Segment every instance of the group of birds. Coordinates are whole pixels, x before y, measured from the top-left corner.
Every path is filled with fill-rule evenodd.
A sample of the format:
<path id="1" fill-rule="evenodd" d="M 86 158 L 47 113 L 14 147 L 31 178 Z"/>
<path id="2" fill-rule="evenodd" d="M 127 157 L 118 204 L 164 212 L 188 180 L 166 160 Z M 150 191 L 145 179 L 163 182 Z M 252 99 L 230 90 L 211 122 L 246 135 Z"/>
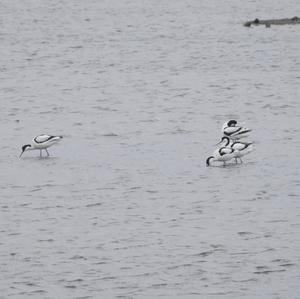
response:
<path id="1" fill-rule="evenodd" d="M 238 140 L 247 137 L 252 130 L 238 125 L 236 120 L 230 120 L 224 123 L 222 127 L 222 132 L 223 136 L 220 142 L 219 141 L 220 146 L 214 151 L 212 156 L 208 157 L 206 160 L 206 165 L 210 166 L 212 162 L 218 161 L 219 162 L 223 162 L 224 167 L 227 161 L 234 159 L 237 164 L 239 159 L 241 164 L 243 162 L 241 158 L 245 155 L 251 152 L 253 149 L 252 143 L 242 142 Z M 49 157 L 48 148 L 57 143 L 64 137 L 44 134 L 35 137 L 30 144 L 26 144 L 22 146 L 22 151 L 20 157 L 22 156 L 25 151 L 36 150 L 40 150 L 40 156 L 41 158 L 43 149 Z"/>
<path id="2" fill-rule="evenodd" d="M 220 142 L 216 144 L 220 146 L 212 153 L 214 154 L 206 159 L 206 166 L 210 166 L 212 162 L 218 161 L 219 162 L 223 162 L 224 167 L 227 161 L 234 159 L 237 164 L 239 160 L 241 164 L 243 162 L 241 158 L 246 155 L 250 153 L 253 149 L 253 143 L 239 141 L 240 139 L 245 138 L 249 136 L 249 134 L 252 130 L 242 126 L 238 125 L 236 120 L 229 120 L 223 124 L 222 128 L 222 132 L 223 136 Z"/>

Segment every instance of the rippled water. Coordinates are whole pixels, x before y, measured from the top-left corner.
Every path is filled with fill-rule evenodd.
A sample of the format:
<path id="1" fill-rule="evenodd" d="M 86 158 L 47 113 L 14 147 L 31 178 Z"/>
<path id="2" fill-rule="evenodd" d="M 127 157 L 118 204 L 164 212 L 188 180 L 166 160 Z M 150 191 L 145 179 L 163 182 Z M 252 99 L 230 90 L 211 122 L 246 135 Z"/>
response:
<path id="1" fill-rule="evenodd" d="M 0 298 L 222 298 L 299 298 L 300 288 L 299 253 L 300 201 L 299 157 L 300 143 L 299 130 L 300 26 L 281 26 L 246 28 L 241 23 L 254 18 L 293 17 L 300 6 L 299 1 L 237 1 L 184 0 L 72 1 L 13 0 L 0 2 L 2 15 L 0 32 L 1 50 L 1 107 L 0 128 L 2 145 L 0 157 L 1 225 L 0 256 Z M 206 168 L 205 161 L 219 139 L 222 122 L 234 117 L 254 130 L 251 140 L 255 142 L 255 151 L 245 158 L 245 164 Z M 50 149 L 51 157 L 39 159 L 38 152 L 28 152 L 19 160 L 21 146 L 40 133 L 65 135 L 64 141 Z"/>

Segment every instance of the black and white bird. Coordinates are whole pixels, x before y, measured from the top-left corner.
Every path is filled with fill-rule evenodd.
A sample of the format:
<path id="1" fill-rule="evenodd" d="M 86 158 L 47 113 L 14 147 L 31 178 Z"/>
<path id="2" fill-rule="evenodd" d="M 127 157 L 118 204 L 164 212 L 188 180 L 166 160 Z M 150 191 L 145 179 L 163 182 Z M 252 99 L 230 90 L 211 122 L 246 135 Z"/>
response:
<path id="1" fill-rule="evenodd" d="M 23 145 L 22 148 L 22 153 L 21 151 L 20 158 L 25 151 L 34 150 L 40 150 L 40 157 L 42 157 L 42 150 L 45 150 L 47 154 L 47 156 L 51 156 L 50 155 L 47 149 L 51 146 L 59 142 L 63 137 L 61 136 L 53 136 L 51 135 L 43 134 L 35 137 L 30 144 Z"/>
<path id="2" fill-rule="evenodd" d="M 223 162 L 224 167 L 225 166 L 227 161 L 228 161 L 234 158 L 235 156 L 235 150 L 229 147 L 221 147 L 221 148 L 214 152 L 214 155 L 207 158 L 206 161 L 206 166 L 210 166 L 211 164 L 211 162 L 218 161 Z"/>
<path id="3" fill-rule="evenodd" d="M 222 132 L 224 136 L 228 137 L 233 140 L 238 140 L 242 138 L 247 137 L 249 132 L 253 131 L 252 130 L 242 126 L 238 126 L 236 120 L 229 120 L 229 121 L 224 123 L 222 127 Z"/>
<path id="4" fill-rule="evenodd" d="M 220 146 L 224 147 L 228 147 L 233 149 L 234 151 L 234 156 L 236 164 L 238 160 L 239 159 L 241 163 L 243 162 L 241 158 L 242 157 L 250 153 L 253 149 L 253 142 L 249 143 L 238 141 L 234 141 L 234 142 L 228 137 L 224 136 L 219 143 L 223 144 Z M 217 148 L 217 150 L 215 152 L 219 150 Z"/>

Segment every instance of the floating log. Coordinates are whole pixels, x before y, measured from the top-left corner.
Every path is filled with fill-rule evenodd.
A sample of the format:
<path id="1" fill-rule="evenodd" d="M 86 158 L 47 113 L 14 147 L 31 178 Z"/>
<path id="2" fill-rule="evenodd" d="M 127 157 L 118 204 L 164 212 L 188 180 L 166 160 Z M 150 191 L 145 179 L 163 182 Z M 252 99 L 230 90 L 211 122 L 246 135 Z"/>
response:
<path id="1" fill-rule="evenodd" d="M 293 18 L 275 19 L 263 20 L 259 20 L 257 17 L 255 20 L 244 23 L 244 26 L 249 27 L 252 25 L 266 25 L 264 26 L 269 27 L 272 25 L 279 25 L 296 24 L 300 24 L 300 18 L 298 17 L 293 17 Z"/>

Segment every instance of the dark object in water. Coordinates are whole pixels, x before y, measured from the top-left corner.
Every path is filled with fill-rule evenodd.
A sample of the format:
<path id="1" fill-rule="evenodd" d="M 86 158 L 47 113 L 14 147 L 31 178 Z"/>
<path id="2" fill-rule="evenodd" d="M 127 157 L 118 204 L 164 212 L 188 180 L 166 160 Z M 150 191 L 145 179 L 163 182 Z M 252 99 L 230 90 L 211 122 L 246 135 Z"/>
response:
<path id="1" fill-rule="evenodd" d="M 244 26 L 249 27 L 252 25 L 264 25 L 269 28 L 272 25 L 277 25 L 296 24 L 300 24 L 300 18 L 296 16 L 292 18 L 277 19 L 261 20 L 260 21 L 257 17 L 255 20 L 244 23 Z"/>

